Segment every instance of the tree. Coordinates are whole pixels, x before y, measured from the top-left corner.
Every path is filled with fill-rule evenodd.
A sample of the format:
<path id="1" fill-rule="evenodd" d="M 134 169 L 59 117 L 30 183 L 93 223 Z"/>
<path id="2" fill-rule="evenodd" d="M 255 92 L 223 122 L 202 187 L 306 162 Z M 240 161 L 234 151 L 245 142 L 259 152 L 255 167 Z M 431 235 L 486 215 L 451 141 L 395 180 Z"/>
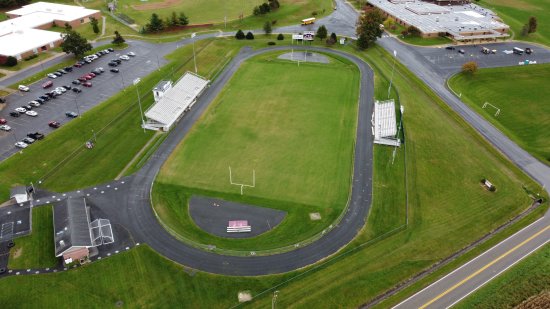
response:
<path id="1" fill-rule="evenodd" d="M 271 34 L 272 32 L 272 25 L 270 21 L 266 21 L 263 28 L 266 35 L 267 34 Z"/>
<path id="2" fill-rule="evenodd" d="M 273 11 L 274 10 L 275 10 L 279 8 L 280 6 L 280 4 L 278 0 L 268 0 L 269 5 Z"/>
<path id="3" fill-rule="evenodd" d="M 88 43 L 87 39 L 81 36 L 80 34 L 73 30 L 69 30 L 62 40 L 64 40 L 61 45 L 63 52 L 68 53 L 66 54 L 73 53 L 77 59 L 78 58 L 82 57 L 86 52 L 92 49 L 91 43 Z"/>
<path id="4" fill-rule="evenodd" d="M 90 23 L 93 29 L 93 32 L 96 34 L 98 34 L 100 31 L 98 24 L 98 20 L 94 17 L 90 17 Z"/>
<path id="5" fill-rule="evenodd" d="M 339 41 L 337 39 L 337 35 L 333 32 L 332 34 L 331 32 L 330 38 L 335 42 Z"/>
<path id="6" fill-rule="evenodd" d="M 18 61 L 15 57 L 11 56 L 8 56 L 6 59 L 6 60 L 4 64 L 5 66 L 12 67 L 17 65 Z"/>
<path id="7" fill-rule="evenodd" d="M 413 37 L 419 37 L 421 36 L 421 32 L 418 28 L 413 26 L 409 26 L 407 29 L 408 34 Z"/>
<path id="8" fill-rule="evenodd" d="M 186 16 L 184 12 L 180 12 L 179 19 L 179 24 L 183 26 L 185 26 L 189 24 L 189 20 L 187 16 Z"/>
<path id="9" fill-rule="evenodd" d="M 164 28 L 164 24 L 163 22 L 156 13 L 153 13 L 151 16 L 149 23 L 145 27 L 147 32 L 155 32 L 162 31 Z"/>
<path id="10" fill-rule="evenodd" d="M 173 11 L 171 15 L 170 24 L 171 26 L 175 26 L 179 25 L 179 20 L 175 11 Z"/>
<path id="11" fill-rule="evenodd" d="M 256 16 L 260 15 L 262 14 L 259 6 L 255 6 L 253 9 L 253 15 Z"/>
<path id="12" fill-rule="evenodd" d="M 113 44 L 120 45 L 124 43 L 125 41 L 125 40 L 120 34 L 118 31 L 115 31 L 114 34 L 115 36 L 112 42 Z"/>
<path id="13" fill-rule="evenodd" d="M 270 12 L 271 10 L 271 8 L 269 4 L 265 3 L 263 3 L 263 4 L 259 6 L 260 11 L 260 15 L 261 13 L 262 15 Z"/>
<path id="14" fill-rule="evenodd" d="M 245 39 L 245 35 L 243 31 L 240 29 L 239 29 L 236 34 L 235 37 L 237 40 L 241 40 Z"/>
<path id="15" fill-rule="evenodd" d="M 379 25 L 383 23 L 384 19 L 382 12 L 378 9 L 372 9 L 365 14 L 359 18 L 358 25 L 356 31 L 358 39 L 357 42 L 359 49 L 366 49 L 376 41 L 376 39 L 382 36 L 383 31 Z"/>
<path id="16" fill-rule="evenodd" d="M 277 37 L 277 40 L 284 40 L 284 36 L 281 32 Z"/>
<path id="17" fill-rule="evenodd" d="M 528 24 L 528 33 L 532 33 L 536 32 L 537 28 L 537 18 L 533 16 L 532 15 L 529 19 Z"/>
<path id="18" fill-rule="evenodd" d="M 478 64 L 474 61 L 470 61 L 463 64 L 462 68 L 462 72 L 466 74 L 472 75 L 477 72 L 478 68 Z"/>
<path id="19" fill-rule="evenodd" d="M 248 32 L 246 35 L 246 39 L 249 40 L 253 40 L 254 38 L 254 36 L 252 32 Z"/>
<path id="20" fill-rule="evenodd" d="M 327 38 L 328 31 L 324 25 L 321 25 L 318 29 L 316 33 L 316 36 L 321 40 Z"/>
<path id="21" fill-rule="evenodd" d="M 72 31 L 72 26 L 68 23 L 67 22 L 64 24 L 65 32 L 68 33 L 71 29 Z"/>
<path id="22" fill-rule="evenodd" d="M 528 24 L 525 24 L 522 28 L 520 35 L 523 36 L 527 36 L 529 32 L 529 28 Z"/>

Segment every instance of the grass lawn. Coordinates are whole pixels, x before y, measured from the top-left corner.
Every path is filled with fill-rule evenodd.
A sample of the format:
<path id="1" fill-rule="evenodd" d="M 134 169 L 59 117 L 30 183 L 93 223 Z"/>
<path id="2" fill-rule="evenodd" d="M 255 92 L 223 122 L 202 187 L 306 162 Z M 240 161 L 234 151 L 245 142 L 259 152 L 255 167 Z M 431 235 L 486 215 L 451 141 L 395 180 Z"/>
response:
<path id="1" fill-rule="evenodd" d="M 15 269 L 40 268 L 52 267 L 56 265 L 58 261 L 54 254 L 53 229 L 53 214 L 51 206 L 44 206 L 32 209 L 32 232 L 30 235 L 15 239 L 15 247 L 11 249 L 9 260 L 9 269 Z"/>
<path id="2" fill-rule="evenodd" d="M 550 267 L 550 245 L 547 244 L 535 252 L 495 279 L 490 282 L 479 290 L 469 296 L 455 306 L 455 308 L 514 308 L 529 298 L 543 292 L 549 293 L 550 287 L 550 277 L 548 274 Z M 538 303 L 541 307 L 535 306 L 530 308 L 543 308 L 543 303 Z"/>
<path id="3" fill-rule="evenodd" d="M 463 247 L 524 209 L 530 202 L 521 188 L 522 183 L 534 190 L 541 189 L 503 158 L 482 139 L 402 65 L 397 64 L 393 81 L 401 102 L 406 108 L 405 119 L 408 191 L 410 223 L 407 229 L 390 235 L 384 233 L 401 224 L 403 209 L 403 198 L 396 198 L 395 179 L 403 179 L 402 167 L 391 168 L 388 149 L 375 147 L 374 200 L 367 226 L 361 232 L 357 240 L 345 249 L 340 257 L 279 287 L 278 307 L 355 307 Z M 161 258 L 146 247 L 139 248 L 70 272 L 46 275 L 11 277 L 0 280 L 0 303 L 5 307 L 17 306 L 18 299 L 25 296 L 25 306 L 91 306 L 111 306 L 120 300 L 130 307 L 170 307 L 184 302 L 191 307 L 228 307 L 237 304 L 236 294 L 242 290 L 250 290 L 254 297 L 267 288 L 283 282 L 300 273 L 254 278 L 226 277 L 190 272 Z M 377 88 L 386 85 L 384 75 L 391 71 L 393 58 L 381 49 L 375 48 L 360 54 L 375 66 Z M 123 168 L 113 164 L 99 164 L 93 159 L 66 173 L 66 178 L 78 180 L 89 166 L 99 169 Z M 11 179 L 10 185 L 27 174 L 26 163 L 40 156 L 36 156 L 22 162 L 4 161 L 0 168 L 11 162 L 20 174 L 1 171 L 2 179 Z M 494 194 L 483 190 L 478 183 L 482 176 L 492 179 L 498 189 Z M 260 295 L 251 306 L 265 308 L 271 304 L 271 291 Z M 394 164 L 400 164 L 404 150 L 400 147 Z M 49 148 L 42 150 L 41 156 L 54 150 Z M 99 155 L 112 155 L 104 150 Z M 377 89 L 377 97 L 385 91 Z M 229 47 L 235 41 L 227 40 Z M 389 215 L 395 219 L 385 221 Z M 385 209 L 376 211 L 382 205 Z"/>
<path id="4" fill-rule="evenodd" d="M 523 148 L 545 163 L 550 165 L 550 132 L 547 128 L 550 124 L 550 90 L 546 85 L 550 77 L 550 64 L 534 65 L 534 66 L 481 69 L 473 76 L 458 74 L 449 79 L 449 85 L 458 93 L 462 93 L 462 100 L 467 103 L 481 115 L 487 119 Z M 498 117 L 494 116 L 496 110 L 492 108 L 482 109 L 484 102 L 488 102 L 500 108 L 501 112 Z"/>
<path id="5" fill-rule="evenodd" d="M 10 67 L 1 67 L 4 69 L 12 71 L 18 71 L 25 68 L 35 64 L 41 61 L 43 61 L 52 57 L 57 54 L 55 53 L 57 52 L 47 51 L 49 52 L 45 52 L 37 54 L 39 56 L 37 57 L 32 59 L 26 60 L 19 60 L 16 66 Z"/>
<path id="6" fill-rule="evenodd" d="M 449 44 L 453 42 L 452 40 L 446 37 L 440 37 L 426 38 L 410 36 L 411 35 L 404 36 L 401 34 L 406 28 L 399 24 L 393 22 L 393 26 L 388 25 L 389 18 L 385 21 L 386 30 L 395 35 L 402 41 L 409 44 L 423 46 L 431 46 L 438 45 Z"/>
<path id="7" fill-rule="evenodd" d="M 359 80 L 358 69 L 350 63 L 331 58 L 331 64 L 307 64 L 298 66 L 288 61 L 277 60 L 278 53 L 256 57 L 246 62 L 240 69 L 189 135 L 170 157 L 159 174 L 157 183 L 161 189 L 153 195 L 163 206 L 157 208 L 163 220 L 173 218 L 175 211 L 180 217 L 187 216 L 187 199 L 176 198 L 189 187 L 194 194 L 209 190 L 213 194 L 253 203 L 259 206 L 269 206 L 288 211 L 286 222 L 268 234 L 257 237 L 253 240 L 233 240 L 202 236 L 218 246 L 231 243 L 246 244 L 274 248 L 318 232 L 340 213 L 345 206 L 348 199 L 355 133 Z M 252 169 L 256 170 L 256 188 L 245 188 L 245 199 L 239 196 L 240 187 L 229 184 L 228 166 L 232 166 L 233 182 L 252 183 Z M 326 218 L 322 223 L 309 221 L 309 212 L 319 212 Z M 181 227 L 170 225 L 175 231 L 193 225 L 188 219 L 178 223 L 168 220 Z M 313 89 L 305 93 L 300 89 Z M 166 199 L 167 195 L 175 198 Z M 200 235 L 200 230 L 193 228 Z M 251 247 L 258 250 L 263 248 Z"/>
<path id="8" fill-rule="evenodd" d="M 0 22 L 3 21 L 7 20 L 8 19 L 7 15 L 3 12 L 0 12 Z"/>
<path id="9" fill-rule="evenodd" d="M 536 42 L 550 46 L 550 2 L 546 0 L 483 0 L 476 3 L 493 10 L 510 26 L 515 35 L 514 39 Z M 530 16 L 536 16 L 538 23 L 537 32 L 530 34 L 525 37 L 521 37 L 521 30 L 524 24 L 526 24 Z"/>

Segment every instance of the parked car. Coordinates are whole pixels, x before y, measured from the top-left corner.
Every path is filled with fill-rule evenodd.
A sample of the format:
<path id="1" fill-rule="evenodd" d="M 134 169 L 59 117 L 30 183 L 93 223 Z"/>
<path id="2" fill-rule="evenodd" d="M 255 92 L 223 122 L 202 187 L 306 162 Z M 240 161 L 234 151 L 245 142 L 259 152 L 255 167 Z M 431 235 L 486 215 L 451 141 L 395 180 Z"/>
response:
<path id="1" fill-rule="evenodd" d="M 8 121 L 4 118 L 0 118 L 0 124 L 6 124 L 7 122 Z"/>
<path id="2" fill-rule="evenodd" d="M 66 112 L 65 115 L 70 118 L 77 118 L 78 116 L 78 114 L 74 112 L 70 111 L 68 112 Z"/>
<path id="3" fill-rule="evenodd" d="M 58 128 L 62 125 L 58 122 L 56 121 L 52 121 L 48 123 L 48 126 L 52 128 Z"/>
<path id="4" fill-rule="evenodd" d="M 35 98 L 37 99 L 33 100 L 37 102 L 41 104 L 39 105 L 42 105 L 46 103 L 46 101 L 40 98 Z"/>
<path id="5" fill-rule="evenodd" d="M 88 88 L 92 87 L 92 83 L 90 82 L 86 82 L 82 84 L 84 87 L 88 87 Z"/>
<path id="6" fill-rule="evenodd" d="M 87 74 L 83 76 L 86 80 L 87 81 L 93 79 L 93 76 L 89 74 Z"/>
<path id="7" fill-rule="evenodd" d="M 28 147 L 28 144 L 25 143 L 20 141 L 21 142 L 16 142 L 15 145 L 18 149 L 19 148 L 24 149 Z"/>
<path id="8" fill-rule="evenodd" d="M 21 108 L 23 108 L 27 110 L 28 112 L 28 110 L 32 110 L 32 106 L 28 104 L 26 105 L 21 106 Z"/>
<path id="9" fill-rule="evenodd" d="M 133 52 L 129 52 L 127 55 L 131 57 L 135 57 L 137 55 Z"/>
<path id="10" fill-rule="evenodd" d="M 102 67 L 99 67 L 95 69 L 98 70 L 103 73 L 105 71 Z"/>
<path id="11" fill-rule="evenodd" d="M 130 57 L 126 55 L 121 55 L 119 58 L 122 60 L 128 61 L 129 59 L 130 61 Z"/>
<path id="12" fill-rule="evenodd" d="M 56 71 L 62 74 L 67 74 L 68 72 L 63 69 L 58 69 L 60 70 Z"/>
<path id="13" fill-rule="evenodd" d="M 102 72 L 96 69 L 92 70 L 92 73 L 96 75 L 96 76 L 101 74 Z"/>
<path id="14" fill-rule="evenodd" d="M 72 86 L 68 85 L 64 85 L 61 87 L 67 90 L 71 90 L 72 88 Z"/>
<path id="15" fill-rule="evenodd" d="M 111 70 L 110 68 L 110 72 L 117 73 L 119 73 L 119 69 L 115 68 L 112 68 Z"/>
<path id="16" fill-rule="evenodd" d="M 0 125 L 0 130 L 5 131 L 10 131 L 11 129 L 12 128 L 8 125 L 3 124 L 5 125 Z"/>
<path id="17" fill-rule="evenodd" d="M 43 134 L 39 132 L 36 132 L 32 133 L 28 133 L 27 136 L 34 139 L 35 140 L 40 140 L 44 138 L 44 134 Z"/>
<path id="18" fill-rule="evenodd" d="M 83 82 L 85 82 L 87 80 L 85 76 L 82 76 L 78 78 L 78 81 Z"/>
<path id="19" fill-rule="evenodd" d="M 10 112 L 9 115 L 13 117 L 19 117 L 20 115 L 20 113 L 16 111 L 12 112 Z"/>
<path id="20" fill-rule="evenodd" d="M 525 47 L 525 52 L 526 54 L 530 54 L 534 51 L 530 48 L 528 47 L 526 49 Z"/>
<path id="21" fill-rule="evenodd" d="M 29 137 L 26 137 L 22 139 L 23 142 L 27 144 L 31 144 L 35 142 L 35 140 L 34 139 Z"/>
<path id="22" fill-rule="evenodd" d="M 38 113 L 34 111 L 30 110 L 32 111 L 27 111 L 25 114 L 29 116 L 34 117 L 38 116 Z"/>
<path id="23" fill-rule="evenodd" d="M 74 69 L 70 66 L 68 66 L 62 69 L 68 72 L 72 72 L 73 70 Z"/>
<path id="24" fill-rule="evenodd" d="M 73 79 L 72 84 L 77 85 L 79 85 L 81 82 L 77 79 L 78 80 L 74 80 Z"/>
<path id="25" fill-rule="evenodd" d="M 464 49 L 460 49 L 459 51 L 458 49 L 458 53 L 463 54 L 465 54 L 465 50 Z"/>
<path id="26" fill-rule="evenodd" d="M 114 62 L 110 62 L 109 61 L 108 66 L 115 67 L 119 66 L 118 65 L 118 63 Z"/>
<path id="27" fill-rule="evenodd" d="M 114 52 L 114 50 L 115 49 L 111 48 L 106 49 L 110 52 Z"/>
<path id="28" fill-rule="evenodd" d="M 78 62 L 73 65 L 73 66 L 78 68 L 82 67 L 82 63 L 80 62 Z"/>
<path id="29" fill-rule="evenodd" d="M 62 76 L 63 74 L 57 71 L 52 73 L 52 74 L 56 75 L 58 77 Z"/>
<path id="30" fill-rule="evenodd" d="M 49 101 L 50 98 L 46 95 L 43 95 L 38 98 L 41 99 L 45 101 Z"/>
<path id="31" fill-rule="evenodd" d="M 53 82 L 52 81 L 48 81 L 42 84 L 42 88 L 44 88 L 45 89 L 50 87 L 53 86 Z"/>
<path id="32" fill-rule="evenodd" d="M 30 90 L 30 88 L 24 85 L 19 85 L 18 88 L 20 91 L 29 92 Z"/>
<path id="33" fill-rule="evenodd" d="M 79 88 L 75 87 L 71 89 L 73 90 L 72 91 L 76 93 L 79 93 L 83 91 Z"/>
<path id="34" fill-rule="evenodd" d="M 95 78 L 97 75 L 95 73 L 91 72 L 86 75 L 93 77 L 91 78 Z"/>
<path id="35" fill-rule="evenodd" d="M 41 104 L 39 102 L 35 101 L 31 101 L 30 103 L 29 101 L 29 105 L 31 105 L 33 107 L 39 107 Z"/>
<path id="36" fill-rule="evenodd" d="M 17 107 L 19 108 L 15 108 L 15 111 L 22 114 L 22 113 L 26 113 L 27 110 L 26 109 L 22 107 Z"/>
<path id="37" fill-rule="evenodd" d="M 455 50 L 455 47 L 453 46 L 448 46 L 446 47 L 445 48 L 445 49 L 450 50 Z"/>
<path id="38" fill-rule="evenodd" d="M 62 94 L 63 92 L 64 94 L 67 90 L 63 87 L 59 87 L 55 88 L 55 91 Z"/>

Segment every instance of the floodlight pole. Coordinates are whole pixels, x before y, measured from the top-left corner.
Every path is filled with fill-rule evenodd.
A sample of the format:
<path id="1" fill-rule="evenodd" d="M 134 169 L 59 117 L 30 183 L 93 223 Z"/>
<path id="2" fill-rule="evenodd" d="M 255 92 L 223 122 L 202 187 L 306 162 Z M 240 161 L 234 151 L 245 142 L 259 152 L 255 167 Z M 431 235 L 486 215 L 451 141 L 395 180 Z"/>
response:
<path id="1" fill-rule="evenodd" d="M 133 82 L 134 85 L 136 89 L 138 99 L 138 103 L 140 110 L 140 116 L 142 123 L 142 125 L 144 133 L 146 132 L 145 129 L 145 123 L 143 118 L 143 114 L 140 97 L 139 90 L 137 86 L 137 84 L 141 81 L 140 78 L 136 78 Z"/>
<path id="2" fill-rule="evenodd" d="M 397 137 L 399 141 L 399 132 L 401 131 L 403 119 L 404 111 L 404 107 L 402 106 L 400 106 L 400 113 L 401 111 L 400 123 L 398 127 L 397 133 Z M 396 151 L 397 147 L 395 147 L 393 152 L 392 159 L 392 165 L 393 165 L 396 153 Z"/>
<path id="3" fill-rule="evenodd" d="M 390 94 L 394 73 L 395 66 L 396 60 L 397 51 L 395 49 L 394 51 L 394 60 L 393 64 L 391 77 L 390 82 L 390 84 L 388 90 L 388 96 L 387 96 L 389 100 Z"/>
<path id="4" fill-rule="evenodd" d="M 79 119 L 80 117 L 81 119 L 81 114 L 79 110 L 79 106 L 78 105 L 76 96 L 75 95 L 74 100 L 76 107 Z"/>
<path id="5" fill-rule="evenodd" d="M 196 74 L 198 74 L 197 71 L 197 66 L 195 52 L 195 42 L 194 38 L 196 35 L 196 33 L 192 33 L 191 36 L 191 37 L 193 41 L 192 44 L 193 42 L 193 56 L 195 71 Z"/>

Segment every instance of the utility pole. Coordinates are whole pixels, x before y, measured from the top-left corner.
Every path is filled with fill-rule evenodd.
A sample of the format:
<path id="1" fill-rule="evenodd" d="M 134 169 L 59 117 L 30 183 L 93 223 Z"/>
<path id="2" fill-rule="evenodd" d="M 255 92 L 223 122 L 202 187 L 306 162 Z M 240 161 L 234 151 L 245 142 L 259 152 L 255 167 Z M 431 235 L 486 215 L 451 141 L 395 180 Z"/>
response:
<path id="1" fill-rule="evenodd" d="M 136 78 L 133 82 L 134 85 L 136 89 L 138 100 L 138 102 L 140 110 L 140 117 L 142 122 L 142 126 L 145 134 L 146 131 L 145 130 L 145 123 L 143 117 L 143 112 L 141 104 L 140 96 L 138 87 L 137 85 L 141 80 L 140 78 Z"/>

